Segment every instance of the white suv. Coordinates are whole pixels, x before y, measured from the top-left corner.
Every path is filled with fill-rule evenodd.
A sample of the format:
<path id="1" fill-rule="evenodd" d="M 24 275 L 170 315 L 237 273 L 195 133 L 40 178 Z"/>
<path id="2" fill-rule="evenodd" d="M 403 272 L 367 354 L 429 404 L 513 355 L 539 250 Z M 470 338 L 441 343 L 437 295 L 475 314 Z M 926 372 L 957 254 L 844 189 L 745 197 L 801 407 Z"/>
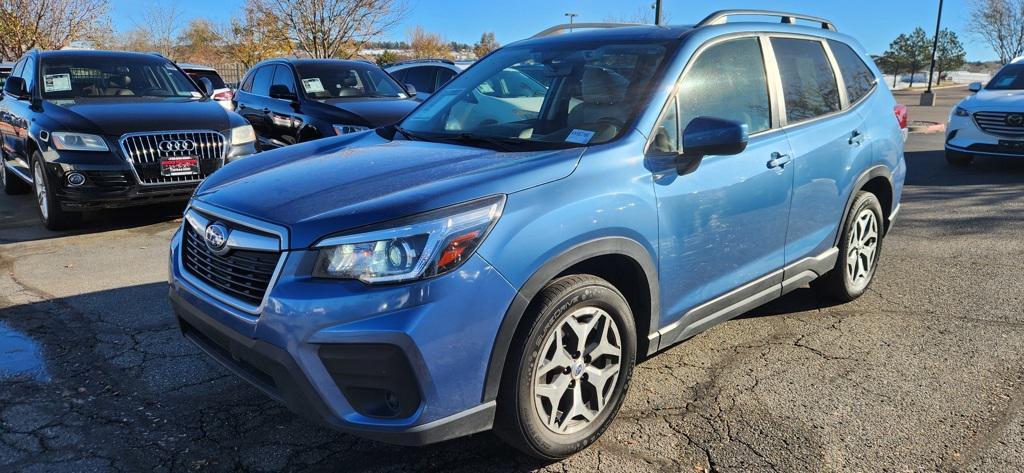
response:
<path id="1" fill-rule="evenodd" d="M 414 86 L 417 99 L 425 99 L 469 66 L 472 62 L 456 62 L 440 59 L 420 59 L 400 62 L 390 66 L 385 69 L 400 84 Z"/>
<path id="2" fill-rule="evenodd" d="M 947 128 L 945 151 L 947 161 L 952 165 L 967 166 L 975 156 L 1024 157 L 1024 60 L 1017 60 L 1002 68 L 984 88 L 981 83 L 971 83 L 970 90 L 976 93 L 964 99 L 952 110 Z"/>

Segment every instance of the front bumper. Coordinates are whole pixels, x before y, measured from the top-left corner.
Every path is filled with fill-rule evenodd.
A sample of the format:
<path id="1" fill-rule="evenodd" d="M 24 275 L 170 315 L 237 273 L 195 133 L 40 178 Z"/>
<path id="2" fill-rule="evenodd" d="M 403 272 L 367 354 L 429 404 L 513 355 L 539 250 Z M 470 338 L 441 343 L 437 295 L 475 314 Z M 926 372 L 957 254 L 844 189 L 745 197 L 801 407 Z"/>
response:
<path id="1" fill-rule="evenodd" d="M 356 281 L 323 281 L 301 276 L 313 253 L 305 250 L 283 251 L 284 261 L 258 313 L 251 313 L 222 302 L 223 294 L 211 295 L 182 271 L 180 231 L 171 244 L 170 299 L 184 336 L 236 374 L 304 416 L 349 433 L 394 444 L 423 445 L 487 430 L 493 423 L 495 402 L 481 402 L 488 360 L 500 323 L 516 292 L 483 258 L 474 255 L 459 271 L 436 278 L 404 285 L 368 286 Z M 418 404 L 401 415 L 376 416 L 344 386 L 348 380 L 330 365 L 324 351 L 372 345 L 392 347 L 407 362 L 408 370 L 372 369 L 379 365 L 368 363 L 366 372 L 396 382 L 413 382 Z"/>
<path id="2" fill-rule="evenodd" d="M 992 134 L 986 132 L 980 129 L 972 116 L 964 117 L 952 115 L 949 120 L 946 131 L 946 137 L 945 150 L 974 155 L 1000 157 L 1024 157 L 1024 147 L 1016 146 L 1006 146 L 1005 142 L 1024 142 L 1024 138 L 1017 138 Z"/>

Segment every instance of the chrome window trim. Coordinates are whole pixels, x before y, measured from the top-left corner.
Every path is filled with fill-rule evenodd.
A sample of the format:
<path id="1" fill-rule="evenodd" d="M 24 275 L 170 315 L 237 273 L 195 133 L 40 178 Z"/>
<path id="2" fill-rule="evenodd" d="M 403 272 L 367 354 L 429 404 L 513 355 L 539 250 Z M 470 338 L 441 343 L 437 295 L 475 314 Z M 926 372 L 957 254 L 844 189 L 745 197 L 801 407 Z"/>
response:
<path id="1" fill-rule="evenodd" d="M 192 130 L 169 130 L 125 133 L 118 138 L 118 143 L 123 158 L 129 165 L 133 175 L 140 186 L 152 186 L 156 187 L 172 185 L 188 184 L 202 182 L 202 178 L 171 182 L 147 183 L 142 180 L 138 173 L 133 159 L 125 146 L 125 142 L 130 138 L 137 136 L 144 136 L 191 133 L 210 133 L 218 135 L 224 141 L 224 145 L 220 159 L 222 166 L 225 162 L 231 147 L 230 138 L 218 131 L 206 129 L 196 129 Z"/>
<path id="2" fill-rule="evenodd" d="M 176 263 L 182 277 L 186 282 L 207 295 L 224 304 L 253 316 L 258 317 L 266 307 L 271 293 L 276 285 L 290 252 L 286 250 L 288 239 L 288 230 L 284 227 L 265 222 L 193 199 L 185 213 L 186 217 L 194 209 L 199 213 L 265 233 L 276 235 L 279 240 L 279 258 L 271 277 L 262 300 L 258 306 L 251 305 L 234 298 L 199 280 L 191 275 L 184 265 L 183 257 L 184 245 L 184 225 L 195 225 L 187 218 L 183 218 L 182 226 L 179 232 L 179 249 Z"/>

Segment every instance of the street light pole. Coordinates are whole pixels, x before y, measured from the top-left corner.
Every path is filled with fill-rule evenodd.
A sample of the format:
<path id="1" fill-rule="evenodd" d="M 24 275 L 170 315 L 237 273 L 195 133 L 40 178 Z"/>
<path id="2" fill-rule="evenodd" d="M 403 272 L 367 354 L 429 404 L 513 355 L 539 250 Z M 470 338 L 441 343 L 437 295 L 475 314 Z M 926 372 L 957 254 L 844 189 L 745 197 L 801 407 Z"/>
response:
<path id="1" fill-rule="evenodd" d="M 930 69 L 928 77 L 928 86 L 926 92 L 922 94 L 920 104 L 923 106 L 933 106 L 935 101 L 934 93 L 932 89 L 932 86 L 934 82 L 934 76 L 937 54 L 937 50 L 941 28 L 941 23 L 943 4 L 943 0 L 939 0 L 939 6 L 937 18 L 936 27 L 931 58 Z"/>
<path id="2" fill-rule="evenodd" d="M 574 18 L 579 15 L 576 13 L 566 13 L 563 15 L 569 17 L 569 21 L 570 29 L 569 27 L 570 32 L 574 31 L 572 27 Z"/>
<path id="3" fill-rule="evenodd" d="M 655 25 L 661 25 L 662 17 L 662 0 L 656 0 L 654 7 L 655 9 Z"/>

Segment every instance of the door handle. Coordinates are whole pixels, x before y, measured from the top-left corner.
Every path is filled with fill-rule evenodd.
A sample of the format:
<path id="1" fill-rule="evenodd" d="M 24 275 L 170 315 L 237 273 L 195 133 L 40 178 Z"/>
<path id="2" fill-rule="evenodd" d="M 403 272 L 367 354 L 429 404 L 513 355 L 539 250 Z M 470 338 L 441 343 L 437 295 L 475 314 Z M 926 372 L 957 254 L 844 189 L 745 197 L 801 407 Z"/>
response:
<path id="1" fill-rule="evenodd" d="M 858 130 L 854 130 L 851 135 L 849 139 L 849 144 L 855 146 L 859 146 L 863 143 L 864 137 Z"/>
<path id="2" fill-rule="evenodd" d="M 262 109 L 263 113 L 268 114 L 270 113 L 270 109 L 266 107 Z"/>
<path id="3" fill-rule="evenodd" d="M 238 103 L 237 107 L 239 110 L 247 108 L 245 104 L 243 103 Z"/>
<path id="4" fill-rule="evenodd" d="M 790 162 L 792 158 L 790 154 L 784 154 L 777 152 L 771 154 L 772 158 L 767 164 L 768 168 L 774 168 L 781 167 Z"/>

